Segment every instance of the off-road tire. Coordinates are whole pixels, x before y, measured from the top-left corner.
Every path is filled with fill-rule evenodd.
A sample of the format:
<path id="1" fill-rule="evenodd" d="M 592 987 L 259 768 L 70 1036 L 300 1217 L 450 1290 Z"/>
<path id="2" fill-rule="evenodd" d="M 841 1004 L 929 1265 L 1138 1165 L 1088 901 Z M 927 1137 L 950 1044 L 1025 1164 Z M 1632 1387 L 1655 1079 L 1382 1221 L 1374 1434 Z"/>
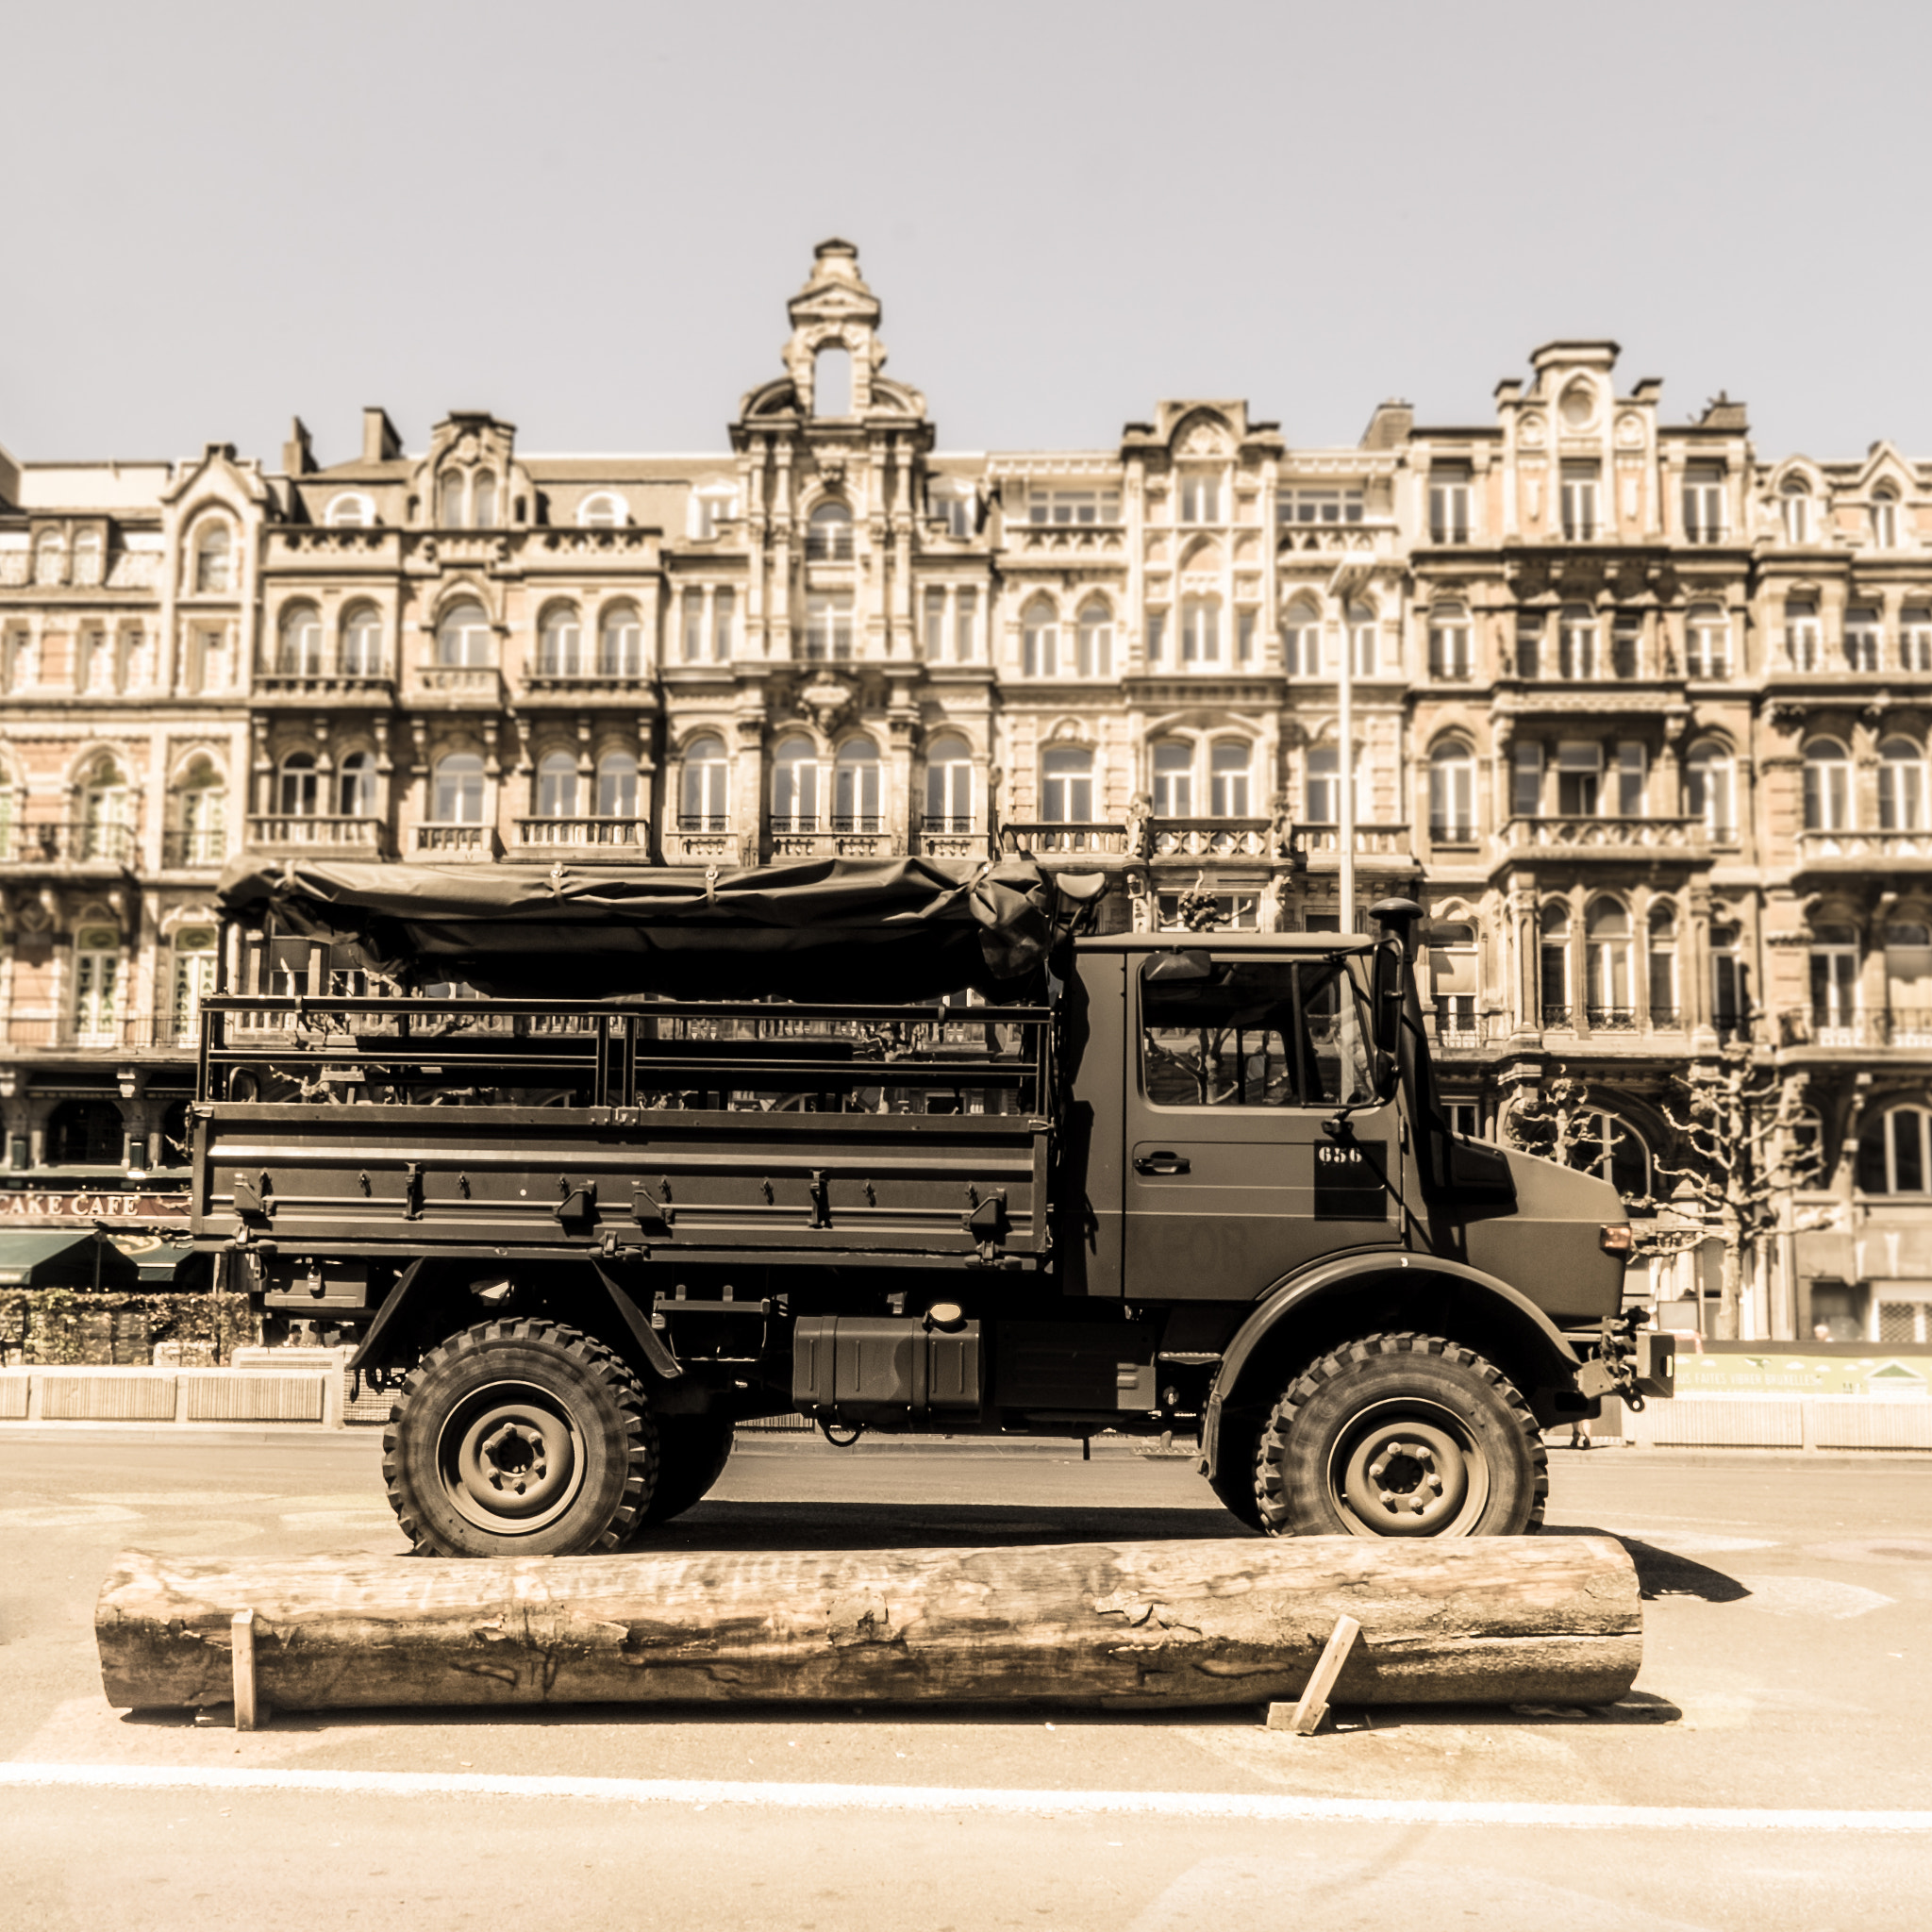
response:
<path id="1" fill-rule="evenodd" d="M 619 1549 L 651 1498 L 658 1468 L 658 1432 L 641 1382 L 613 1351 L 581 1332 L 544 1318 L 488 1322 L 463 1332 L 430 1351 L 408 1375 L 383 1438 L 385 1480 L 391 1507 L 418 1554 L 457 1557 L 590 1554 Z"/>
<path id="2" fill-rule="evenodd" d="M 695 1506 L 713 1488 L 724 1470 L 734 1445 L 735 1426 L 729 1418 L 672 1415 L 658 1419 L 658 1458 L 657 1480 L 647 1504 L 639 1513 L 631 1537 L 668 1522 Z"/>
<path id="3" fill-rule="evenodd" d="M 1524 1534 L 1540 1528 L 1548 1493 L 1547 1459 L 1537 1425 L 1520 1392 L 1496 1366 L 1468 1347 L 1441 1337 L 1404 1332 L 1374 1335 L 1326 1353 L 1294 1378 L 1259 1435 L 1254 1467 L 1262 1529 L 1273 1535 L 1451 1536 Z"/>
<path id="4" fill-rule="evenodd" d="M 1263 1527 L 1256 1476 L 1257 1442 L 1255 1425 L 1235 1421 L 1224 1413 L 1217 1434 L 1215 1461 L 1206 1479 L 1220 1503 L 1248 1530 L 1259 1532 Z"/>

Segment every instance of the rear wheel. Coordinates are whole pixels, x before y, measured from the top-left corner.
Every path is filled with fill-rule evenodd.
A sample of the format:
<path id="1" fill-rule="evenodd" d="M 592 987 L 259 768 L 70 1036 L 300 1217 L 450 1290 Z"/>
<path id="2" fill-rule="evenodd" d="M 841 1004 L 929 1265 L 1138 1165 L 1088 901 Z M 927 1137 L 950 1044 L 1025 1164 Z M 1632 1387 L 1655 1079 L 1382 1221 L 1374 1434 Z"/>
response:
<path id="1" fill-rule="evenodd" d="M 454 1557 L 573 1555 L 617 1549 L 651 1498 L 657 1465 L 657 1431 L 637 1376 L 603 1343 L 546 1319 L 487 1323 L 459 1334 L 426 1356 L 405 1383 L 384 1439 L 384 1472 L 392 1508 L 420 1554 Z"/>
<path id="2" fill-rule="evenodd" d="M 1293 1381 L 1259 1435 L 1255 1465 L 1261 1527 L 1274 1535 L 1348 1534 L 1366 1538 L 1523 1534 L 1541 1526 L 1547 1491 L 1547 1460 L 1536 1424 L 1519 1391 L 1494 1365 L 1464 1345 L 1435 1336 L 1399 1333 L 1371 1336 L 1324 1356 Z"/>
<path id="3" fill-rule="evenodd" d="M 666 1416 L 658 1419 L 659 1455 L 657 1479 L 648 1502 L 639 1515 L 636 1527 L 642 1530 L 669 1521 L 695 1506 L 715 1485 L 726 1465 L 734 1444 L 735 1429 L 731 1419 L 707 1416 Z"/>

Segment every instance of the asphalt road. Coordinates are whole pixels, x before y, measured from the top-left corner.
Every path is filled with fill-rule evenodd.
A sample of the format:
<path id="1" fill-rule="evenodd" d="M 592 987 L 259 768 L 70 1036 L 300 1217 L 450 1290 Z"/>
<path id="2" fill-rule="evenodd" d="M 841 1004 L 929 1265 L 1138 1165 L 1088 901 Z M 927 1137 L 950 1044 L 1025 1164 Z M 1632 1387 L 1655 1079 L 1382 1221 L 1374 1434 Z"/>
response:
<path id="1" fill-rule="evenodd" d="M 1632 1699 L 1610 1714 L 1379 1710 L 1311 1740 L 1263 1731 L 1257 1710 L 1153 1717 L 940 1709 L 898 1715 L 708 1710 L 289 1715 L 256 1735 L 109 1709 L 100 1691 L 91 1627 L 93 1595 L 112 1553 L 126 1545 L 187 1554 L 401 1553 L 367 1438 L 142 1442 L 83 1437 L 7 1442 L 0 1594 L 0 1925 L 28 1927 L 410 1926 L 753 1926 L 954 1932 L 998 1924 L 1172 1932 L 1193 1927 L 1519 1927 L 1918 1928 L 1932 1923 L 1932 1830 L 1872 1830 L 1873 1814 L 1932 1808 L 1932 1462 L 1554 1451 L 1552 1528 L 1609 1530 L 1630 1541 L 1646 1586 L 1646 1663 Z M 1230 1533 L 1190 1462 L 1028 1446 L 833 1449 L 754 1440 L 674 1538 L 688 1548 L 1056 1541 Z M 502 1786 L 531 1775 L 592 1781 L 555 1796 Z M 8 1780 L 8 1763 L 74 1767 L 42 1787 Z M 210 1788 L 210 1771 L 270 1774 L 238 1790 Z M 402 1795 L 385 1777 L 429 1773 L 430 1790 Z M 1865 1815 L 1822 1824 L 1780 1817 L 1797 1809 Z M 1450 1805 L 1530 1807 L 1505 1822 Z M 287 1772 L 332 1774 L 321 1789 L 289 1789 Z"/>

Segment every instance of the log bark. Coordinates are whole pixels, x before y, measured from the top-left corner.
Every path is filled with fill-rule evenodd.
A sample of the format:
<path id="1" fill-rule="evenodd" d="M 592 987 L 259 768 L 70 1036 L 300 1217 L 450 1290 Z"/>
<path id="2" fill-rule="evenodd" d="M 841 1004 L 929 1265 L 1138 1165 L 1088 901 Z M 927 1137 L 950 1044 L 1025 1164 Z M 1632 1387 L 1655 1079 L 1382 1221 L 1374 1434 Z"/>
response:
<path id="1" fill-rule="evenodd" d="M 1609 1703 L 1625 1694 L 1641 1661 L 1637 1574 L 1622 1545 L 1603 1536 L 1406 1541 L 1324 1538 L 827 1553 L 717 1553 L 431 1562 L 417 1559 L 225 1561 L 123 1554 L 104 1583 L 95 1622 L 108 1702 L 125 1707 L 208 1707 L 232 1700 L 231 1618 L 252 1609 L 256 1680 L 260 1700 L 278 1708 L 674 1702 L 1001 1703 L 1155 1708 L 1264 1702 L 1299 1696 L 1340 1614 L 1355 1617 L 1363 1631 L 1332 1694 L 1333 1703 Z"/>

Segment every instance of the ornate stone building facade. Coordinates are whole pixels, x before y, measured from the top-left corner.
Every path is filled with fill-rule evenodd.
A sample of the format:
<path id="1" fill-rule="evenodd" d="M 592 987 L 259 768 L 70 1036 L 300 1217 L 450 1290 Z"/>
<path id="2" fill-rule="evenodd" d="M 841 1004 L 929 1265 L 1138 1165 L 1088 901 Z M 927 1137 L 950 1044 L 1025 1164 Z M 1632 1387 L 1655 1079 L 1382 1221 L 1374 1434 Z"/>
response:
<path id="1" fill-rule="evenodd" d="M 452 414 L 413 456 L 375 408 L 352 461 L 320 465 L 299 422 L 274 475 L 216 445 L 192 463 L 0 464 L 0 1101 L 15 1174 L 174 1159 L 221 862 L 242 851 L 472 864 L 733 866 L 908 853 L 965 859 L 1016 851 L 1118 874 L 1117 921 L 1333 929 L 1391 889 L 1424 898 L 1438 1058 L 1463 1124 L 1492 1134 L 1527 1097 L 1580 1081 L 1574 1149 L 1635 1197 L 1667 1201 L 1681 1157 L 1673 1081 L 1734 1046 L 1786 1078 L 1816 1172 L 1786 1193 L 1745 1286 L 1746 1332 L 1924 1341 L 1932 1297 L 1932 470 L 1881 442 L 1857 463 L 1765 458 L 1728 399 L 1670 425 L 1655 381 L 1619 385 L 1611 342 L 1548 343 L 1482 425 L 1431 426 L 1385 403 L 1355 448 L 1302 448 L 1234 400 L 1164 402 L 1108 450 L 944 453 L 921 393 L 887 374 L 879 308 L 849 244 L 826 242 L 794 299 L 778 376 L 747 393 L 717 456 L 541 457 L 488 413 Z M 1341 787 L 1354 771 L 1357 908 L 1339 904 Z M 1659 1295 L 1697 1291 L 1688 1256 L 1654 1264 Z M 1353 745 L 1339 742 L 1342 663 L 1349 663 Z"/>

